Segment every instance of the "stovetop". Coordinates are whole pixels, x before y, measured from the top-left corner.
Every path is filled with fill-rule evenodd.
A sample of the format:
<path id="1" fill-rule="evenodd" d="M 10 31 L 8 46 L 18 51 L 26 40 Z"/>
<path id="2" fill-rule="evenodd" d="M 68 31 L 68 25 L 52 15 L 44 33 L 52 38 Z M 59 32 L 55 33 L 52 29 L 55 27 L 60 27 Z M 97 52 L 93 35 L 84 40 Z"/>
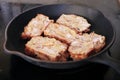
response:
<path id="1" fill-rule="evenodd" d="M 64 70 L 48 69 L 36 66 L 24 60 L 19 57 L 12 55 L 5 54 L 2 47 L 4 40 L 4 31 L 6 26 L 11 19 L 15 16 L 27 9 L 37 6 L 41 5 L 39 4 L 31 4 L 9 3 L 4 2 L 0 3 L 0 40 L 1 40 L 0 43 L 0 80 L 21 80 L 25 79 L 30 80 L 38 80 L 42 79 L 47 80 L 51 79 L 54 80 L 67 80 L 65 79 L 73 80 L 77 79 L 86 80 L 120 80 L 120 74 L 119 74 L 111 68 L 107 66 L 102 64 L 92 63 L 81 69 L 81 67 L 79 68 Z M 81 0 L 80 4 L 79 5 L 83 4 L 89 6 L 96 8 L 102 12 L 110 21 L 115 28 L 116 32 L 116 40 L 114 44 L 111 48 L 110 50 L 111 52 L 111 56 L 116 59 L 119 60 L 120 60 L 120 39 L 119 33 L 120 29 L 120 11 L 118 3 L 116 0 L 99 0 L 98 3 L 99 4 L 96 4 L 96 0 Z"/>

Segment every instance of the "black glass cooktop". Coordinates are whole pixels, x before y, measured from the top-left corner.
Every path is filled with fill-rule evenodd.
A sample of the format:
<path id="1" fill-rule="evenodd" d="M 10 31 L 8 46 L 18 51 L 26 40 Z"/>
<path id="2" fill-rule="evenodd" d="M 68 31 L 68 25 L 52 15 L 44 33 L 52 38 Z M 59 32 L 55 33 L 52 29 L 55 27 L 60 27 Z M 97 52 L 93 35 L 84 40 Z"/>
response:
<path id="1" fill-rule="evenodd" d="M 25 10 L 36 6 L 40 6 L 40 4 L 23 4 L 9 3 L 1 2 L 0 5 L 0 80 L 38 80 L 43 80 L 41 79 L 48 80 L 68 80 L 66 79 L 73 80 L 79 79 L 84 80 L 120 80 L 120 74 L 119 74 L 111 68 L 107 66 L 102 64 L 92 63 L 91 64 L 81 68 L 81 67 L 79 68 L 63 70 L 52 69 L 48 69 L 36 66 L 27 62 L 19 57 L 12 55 L 5 54 L 2 47 L 4 40 L 4 32 L 5 28 L 8 23 L 12 18 Z M 120 15 L 119 17 L 120 11 L 119 6 L 116 0 L 100 0 L 100 4 L 99 2 L 96 6 L 96 3 L 94 5 L 94 0 L 91 2 L 88 0 L 88 2 L 81 1 L 81 3 L 98 9 L 107 17 L 115 28 L 116 32 L 116 40 L 114 44 L 110 50 L 111 52 L 111 56 L 119 61 L 120 61 L 120 38 L 119 34 L 120 28 Z"/>

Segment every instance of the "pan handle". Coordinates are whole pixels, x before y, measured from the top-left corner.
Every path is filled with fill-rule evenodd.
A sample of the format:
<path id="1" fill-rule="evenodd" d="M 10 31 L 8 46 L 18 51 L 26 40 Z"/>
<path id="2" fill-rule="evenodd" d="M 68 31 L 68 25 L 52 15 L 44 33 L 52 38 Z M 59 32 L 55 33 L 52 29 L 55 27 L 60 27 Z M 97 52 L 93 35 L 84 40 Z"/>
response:
<path id="1" fill-rule="evenodd" d="M 94 57 L 90 59 L 90 62 L 94 62 L 104 64 L 108 66 L 109 66 L 115 70 L 116 70 L 116 73 L 117 71 L 120 75 L 120 61 L 110 56 L 110 51 L 108 50 L 109 51 L 105 51 L 107 52 L 99 55 L 97 56 L 99 57 Z"/>

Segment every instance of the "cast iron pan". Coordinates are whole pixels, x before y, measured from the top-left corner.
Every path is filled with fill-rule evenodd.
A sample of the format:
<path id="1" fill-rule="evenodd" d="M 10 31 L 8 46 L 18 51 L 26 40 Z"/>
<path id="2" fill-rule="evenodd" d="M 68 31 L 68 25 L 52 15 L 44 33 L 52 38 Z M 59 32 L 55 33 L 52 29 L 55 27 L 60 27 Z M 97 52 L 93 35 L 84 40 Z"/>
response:
<path id="1" fill-rule="evenodd" d="M 120 62 L 112 58 L 109 53 L 109 49 L 112 45 L 114 41 L 115 37 L 115 32 L 111 24 L 104 16 L 101 12 L 95 9 L 85 6 L 66 4 L 54 4 L 52 5 L 46 5 L 37 7 L 24 12 L 17 16 L 13 19 L 10 22 L 7 26 L 5 31 L 5 35 L 4 50 L 7 53 L 19 56 L 24 59 L 31 63 L 36 65 L 39 66 L 47 68 L 56 69 L 67 69 L 76 68 L 82 66 L 87 66 L 85 65 L 92 63 L 90 62 L 95 62 L 104 64 L 109 66 L 113 68 L 120 73 Z M 22 32 L 24 28 L 30 20 L 38 14 L 39 13 L 40 13 L 50 17 L 52 19 L 56 20 L 60 15 L 64 13 L 65 14 L 74 14 L 82 16 L 86 18 L 92 26 L 90 27 L 91 31 L 95 31 L 97 33 L 105 36 L 106 38 L 106 45 L 103 50 L 102 50 L 96 54 L 92 55 L 89 57 L 85 59 L 79 61 L 75 61 L 59 62 L 54 62 L 44 61 L 37 59 L 31 57 L 26 55 L 24 52 L 24 46 L 26 42 L 26 41 L 21 39 L 21 32 Z"/>

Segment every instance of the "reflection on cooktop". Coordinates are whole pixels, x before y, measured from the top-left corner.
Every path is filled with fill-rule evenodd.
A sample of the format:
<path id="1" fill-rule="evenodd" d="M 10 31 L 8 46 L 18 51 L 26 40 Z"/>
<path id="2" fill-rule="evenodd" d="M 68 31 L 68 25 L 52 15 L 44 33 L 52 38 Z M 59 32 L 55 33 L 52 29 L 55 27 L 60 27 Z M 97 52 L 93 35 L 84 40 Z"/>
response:
<path id="1" fill-rule="evenodd" d="M 25 61 L 19 57 L 15 56 L 12 56 L 11 59 L 11 70 L 10 72 L 11 76 L 11 80 L 21 80 L 25 79 L 30 80 L 38 80 L 42 79 L 47 80 L 49 79 L 52 80 L 50 79 L 55 80 L 53 79 L 58 80 L 64 80 L 68 79 L 73 80 L 79 79 L 86 80 L 90 79 L 91 80 L 103 80 L 104 76 L 104 75 L 108 69 L 108 67 L 103 65 L 97 64 L 92 64 L 85 66 L 87 67 L 82 67 L 74 69 L 63 70 L 49 69 L 44 68 L 36 66 L 32 64 Z"/>

